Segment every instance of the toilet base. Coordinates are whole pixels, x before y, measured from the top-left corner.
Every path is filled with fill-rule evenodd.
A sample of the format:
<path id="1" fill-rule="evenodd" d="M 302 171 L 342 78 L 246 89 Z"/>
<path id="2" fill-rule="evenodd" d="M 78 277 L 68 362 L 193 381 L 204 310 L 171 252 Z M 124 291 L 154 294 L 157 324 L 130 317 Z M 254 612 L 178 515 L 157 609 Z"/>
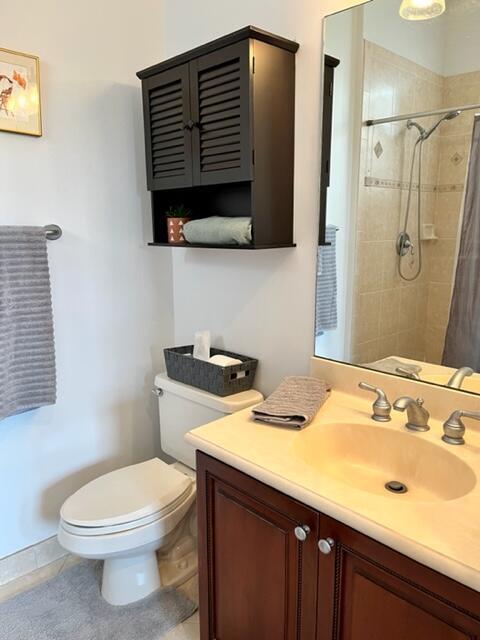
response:
<path id="1" fill-rule="evenodd" d="M 115 557 L 107 558 L 104 562 L 101 594 L 109 604 L 119 606 L 135 602 L 148 596 L 161 586 L 156 552 L 152 550 L 140 554 L 123 557 Z"/>
<path id="2" fill-rule="evenodd" d="M 198 573 L 198 566 L 197 551 L 193 550 L 188 553 L 181 559 L 160 559 L 159 568 L 161 579 L 161 583 L 163 587 L 178 587 L 182 585 Z"/>

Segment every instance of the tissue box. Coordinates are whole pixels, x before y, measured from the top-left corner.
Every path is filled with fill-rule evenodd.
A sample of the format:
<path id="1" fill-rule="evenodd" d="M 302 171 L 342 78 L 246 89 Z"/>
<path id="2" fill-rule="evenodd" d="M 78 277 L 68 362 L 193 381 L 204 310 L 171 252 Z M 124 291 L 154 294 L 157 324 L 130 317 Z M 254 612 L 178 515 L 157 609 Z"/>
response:
<path id="1" fill-rule="evenodd" d="M 193 345 L 179 347 L 165 348 L 164 352 L 167 374 L 172 379 L 201 389 L 223 397 L 251 389 L 254 381 L 258 360 L 228 351 L 212 348 L 210 352 L 211 356 L 219 354 L 242 360 L 241 364 L 223 367 L 208 362 L 193 358 Z"/>

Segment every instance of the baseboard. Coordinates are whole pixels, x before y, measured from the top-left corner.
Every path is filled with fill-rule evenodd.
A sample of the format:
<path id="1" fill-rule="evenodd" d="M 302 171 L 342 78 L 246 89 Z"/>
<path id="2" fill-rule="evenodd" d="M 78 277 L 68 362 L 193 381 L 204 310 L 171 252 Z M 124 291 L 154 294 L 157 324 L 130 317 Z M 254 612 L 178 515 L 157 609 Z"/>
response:
<path id="1" fill-rule="evenodd" d="M 0 586 L 4 585 L 13 580 L 17 579 L 35 571 L 59 559 L 68 555 L 68 552 L 61 547 L 58 542 L 56 536 L 54 536 L 4 558 L 0 559 Z"/>

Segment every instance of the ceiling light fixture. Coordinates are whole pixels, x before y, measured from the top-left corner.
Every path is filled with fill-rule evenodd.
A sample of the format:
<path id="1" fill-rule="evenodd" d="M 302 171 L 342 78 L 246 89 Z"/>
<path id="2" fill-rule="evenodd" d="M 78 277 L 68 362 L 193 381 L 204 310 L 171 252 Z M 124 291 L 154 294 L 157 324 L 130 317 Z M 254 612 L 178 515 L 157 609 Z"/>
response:
<path id="1" fill-rule="evenodd" d="M 402 0 L 399 13 L 402 18 L 412 21 L 425 20 L 437 17 L 444 13 L 446 7 L 445 4 L 445 0 Z"/>

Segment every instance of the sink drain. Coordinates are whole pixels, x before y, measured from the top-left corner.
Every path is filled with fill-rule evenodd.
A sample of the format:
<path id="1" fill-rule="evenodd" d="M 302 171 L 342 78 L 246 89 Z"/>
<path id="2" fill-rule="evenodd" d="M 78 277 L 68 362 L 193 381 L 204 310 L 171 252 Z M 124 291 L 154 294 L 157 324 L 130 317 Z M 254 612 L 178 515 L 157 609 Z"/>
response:
<path id="1" fill-rule="evenodd" d="M 393 493 L 398 494 L 402 494 L 407 492 L 408 490 L 407 486 L 403 483 L 398 481 L 393 480 L 388 482 L 384 485 L 387 490 Z"/>

